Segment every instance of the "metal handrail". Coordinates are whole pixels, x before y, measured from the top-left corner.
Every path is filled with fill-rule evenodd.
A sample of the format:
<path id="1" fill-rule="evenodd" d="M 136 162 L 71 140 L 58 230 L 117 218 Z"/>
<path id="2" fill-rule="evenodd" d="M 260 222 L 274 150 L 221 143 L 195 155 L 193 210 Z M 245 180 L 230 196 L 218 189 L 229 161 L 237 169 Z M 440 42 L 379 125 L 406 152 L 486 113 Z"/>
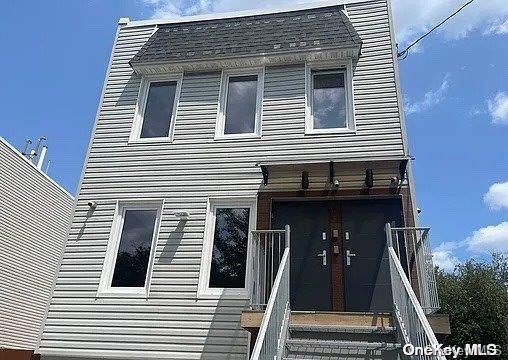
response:
<path id="1" fill-rule="evenodd" d="M 266 308 L 269 296 L 274 283 L 277 272 L 280 265 L 284 250 L 289 247 L 290 233 L 289 225 L 286 225 L 285 230 L 256 230 L 252 231 L 253 254 L 252 265 L 252 281 L 250 297 L 251 302 L 250 305 L 253 310 L 262 310 Z"/>
<path id="2" fill-rule="evenodd" d="M 289 290 L 289 277 L 290 273 L 289 254 L 288 246 L 284 251 L 283 255 L 263 317 L 255 344 L 251 356 L 251 360 L 267 360 L 282 359 L 284 354 L 285 344 L 287 337 L 290 319 Z"/>
<path id="3" fill-rule="evenodd" d="M 398 334 L 406 344 L 410 344 L 416 347 L 429 348 L 436 349 L 433 355 L 411 355 L 415 359 L 420 359 L 447 360 L 439 349 L 439 344 L 422 307 L 408 279 L 393 245 L 392 230 L 390 224 L 386 224 L 386 234 L 387 238 L 393 301 L 395 319 L 399 329 Z"/>
<path id="4" fill-rule="evenodd" d="M 407 268 L 406 274 L 410 277 L 411 271 L 411 260 L 414 261 L 419 290 L 419 299 L 423 309 L 426 314 L 430 314 L 435 312 L 440 308 L 437 290 L 437 285 L 429 238 L 430 227 L 392 227 L 391 230 L 392 237 L 395 241 L 394 247 L 400 261 L 401 257 L 400 238 L 404 241 L 405 254 L 401 254 L 406 258 Z M 408 247 L 412 243 L 412 251 L 413 257 L 409 260 Z"/>
<path id="5" fill-rule="evenodd" d="M 252 232 L 253 236 L 254 255 L 253 264 L 253 279 L 251 297 L 251 309 L 265 309 L 263 317 L 251 357 L 252 360 L 267 360 L 282 359 L 288 333 L 290 313 L 290 228 L 287 224 L 284 230 L 256 230 Z M 270 294 L 266 302 L 266 294 Z"/>

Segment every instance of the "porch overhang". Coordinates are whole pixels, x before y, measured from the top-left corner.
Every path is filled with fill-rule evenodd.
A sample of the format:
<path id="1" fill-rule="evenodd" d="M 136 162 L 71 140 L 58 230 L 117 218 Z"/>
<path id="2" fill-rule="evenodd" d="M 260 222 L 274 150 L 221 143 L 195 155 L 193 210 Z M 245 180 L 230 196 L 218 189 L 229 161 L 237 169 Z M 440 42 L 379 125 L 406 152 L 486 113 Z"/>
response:
<path id="1" fill-rule="evenodd" d="M 314 182 L 319 184 L 320 189 L 324 186 L 333 189 L 356 188 L 365 188 L 369 189 L 373 187 L 384 188 L 390 188 L 394 194 L 407 184 L 407 164 L 412 158 L 408 156 L 373 158 L 336 158 L 313 160 L 284 160 L 280 161 L 274 160 L 261 161 L 256 164 L 260 169 L 263 177 L 263 187 L 268 188 L 273 180 L 292 176 L 296 178 L 301 176 L 301 183 L 307 183 L 309 176 L 313 178 Z M 307 190 L 307 186 L 301 190 Z"/>

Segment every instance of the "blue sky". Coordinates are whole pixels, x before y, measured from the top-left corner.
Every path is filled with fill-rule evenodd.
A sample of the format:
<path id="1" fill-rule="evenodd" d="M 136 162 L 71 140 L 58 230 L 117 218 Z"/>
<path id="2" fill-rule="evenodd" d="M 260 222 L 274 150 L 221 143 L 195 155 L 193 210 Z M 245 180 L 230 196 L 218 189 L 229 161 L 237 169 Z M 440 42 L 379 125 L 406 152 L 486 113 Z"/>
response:
<path id="1" fill-rule="evenodd" d="M 486 250 L 508 251 L 508 65 L 508 3 L 504 0 L 477 1 L 437 32 L 428 37 L 399 65 L 407 113 L 407 125 L 412 153 L 416 158 L 414 165 L 419 205 L 422 210 L 422 223 L 431 226 L 436 262 L 449 269 L 454 263 L 469 257 L 483 257 Z M 4 4 L 0 16 L 0 65 L 3 70 L 0 91 L 0 104 L 3 111 L 0 123 L 0 135 L 21 150 L 26 139 L 47 136 L 49 145 L 50 175 L 73 194 L 77 185 L 95 114 L 118 18 L 144 19 L 154 17 L 272 7 L 277 7 L 292 2 L 288 0 L 266 1 L 203 0 L 199 1 L 152 0 L 90 1 L 57 1 L 37 2 L 21 0 Z M 462 0 L 393 0 L 398 42 L 403 46 L 462 5 Z"/>

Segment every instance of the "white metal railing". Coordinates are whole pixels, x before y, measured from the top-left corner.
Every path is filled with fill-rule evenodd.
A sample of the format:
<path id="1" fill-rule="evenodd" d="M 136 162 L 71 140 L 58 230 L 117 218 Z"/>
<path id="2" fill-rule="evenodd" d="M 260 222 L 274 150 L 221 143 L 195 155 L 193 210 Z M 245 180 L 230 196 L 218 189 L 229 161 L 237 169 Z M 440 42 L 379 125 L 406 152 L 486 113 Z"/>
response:
<path id="1" fill-rule="evenodd" d="M 289 292 L 289 277 L 290 271 L 289 260 L 289 248 L 285 248 L 282 258 L 264 314 L 250 360 L 277 360 L 282 359 L 284 352 L 290 320 Z"/>
<path id="2" fill-rule="evenodd" d="M 250 297 L 252 310 L 263 310 L 266 308 L 269 296 L 285 249 L 289 247 L 290 229 L 288 224 L 284 230 L 256 230 L 252 231 L 253 254 L 252 265 L 252 283 Z"/>
<path id="3" fill-rule="evenodd" d="M 446 360 L 445 356 L 439 351 L 439 344 L 424 311 L 417 298 L 399 259 L 399 256 L 394 247 L 392 236 L 392 229 L 390 224 L 386 224 L 386 230 L 387 238 L 393 301 L 394 311 L 394 315 L 398 330 L 398 334 L 402 339 L 405 344 L 410 344 L 416 347 L 429 348 L 436 349 L 434 354 L 430 355 L 419 354 L 412 355 L 412 359 L 431 360 Z"/>
<path id="4" fill-rule="evenodd" d="M 430 314 L 436 312 L 439 308 L 439 302 L 435 272 L 429 238 L 429 234 L 430 228 L 426 227 L 418 228 L 405 227 L 391 228 L 391 233 L 394 243 L 394 247 L 399 259 L 404 258 L 407 266 L 406 273 L 410 278 L 412 263 L 416 272 L 419 289 L 419 300 L 426 314 Z M 412 249 L 409 249 L 410 244 L 412 245 Z M 404 244 L 401 249 L 401 243 Z"/>
<path id="5" fill-rule="evenodd" d="M 283 358 L 289 326 L 290 318 L 290 229 L 287 224 L 284 230 L 258 230 L 253 232 L 254 244 L 254 278 L 251 296 L 251 308 L 264 309 L 264 313 L 257 337 L 251 356 L 251 360 L 279 360 Z M 270 295 L 265 304 L 266 293 Z"/>

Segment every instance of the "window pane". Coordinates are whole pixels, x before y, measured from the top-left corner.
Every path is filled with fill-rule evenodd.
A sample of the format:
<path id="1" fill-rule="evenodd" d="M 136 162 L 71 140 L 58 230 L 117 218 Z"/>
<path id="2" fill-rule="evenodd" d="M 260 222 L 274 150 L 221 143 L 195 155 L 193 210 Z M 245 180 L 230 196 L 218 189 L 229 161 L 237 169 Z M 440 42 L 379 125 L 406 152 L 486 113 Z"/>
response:
<path id="1" fill-rule="evenodd" d="M 339 71 L 338 73 L 325 73 L 321 74 L 317 73 L 313 73 L 313 94 L 312 103 L 313 109 L 314 129 L 319 129 L 342 128 L 346 127 L 346 101 L 345 96 L 344 73 Z"/>
<path id="2" fill-rule="evenodd" d="M 249 220 L 250 208 L 218 208 L 216 211 L 216 219 L 212 255 L 209 287 L 214 288 L 245 288 L 246 261 L 249 226 Z"/>
<path id="3" fill-rule="evenodd" d="M 176 89 L 177 81 L 172 81 L 168 82 L 151 82 L 146 103 L 143 121 L 140 138 L 167 137 L 169 133 Z"/>
<path id="4" fill-rule="evenodd" d="M 133 210 L 125 210 L 124 220 L 114 272 L 111 287 L 144 287 L 147 271 L 152 241 L 157 214 L 157 210 Z"/>
<path id="5" fill-rule="evenodd" d="M 229 77 L 229 81 L 227 94 L 225 118 L 224 134 L 232 134 L 255 133 L 255 127 L 256 105 L 258 75 L 253 75 L 251 76 L 241 76 Z"/>

